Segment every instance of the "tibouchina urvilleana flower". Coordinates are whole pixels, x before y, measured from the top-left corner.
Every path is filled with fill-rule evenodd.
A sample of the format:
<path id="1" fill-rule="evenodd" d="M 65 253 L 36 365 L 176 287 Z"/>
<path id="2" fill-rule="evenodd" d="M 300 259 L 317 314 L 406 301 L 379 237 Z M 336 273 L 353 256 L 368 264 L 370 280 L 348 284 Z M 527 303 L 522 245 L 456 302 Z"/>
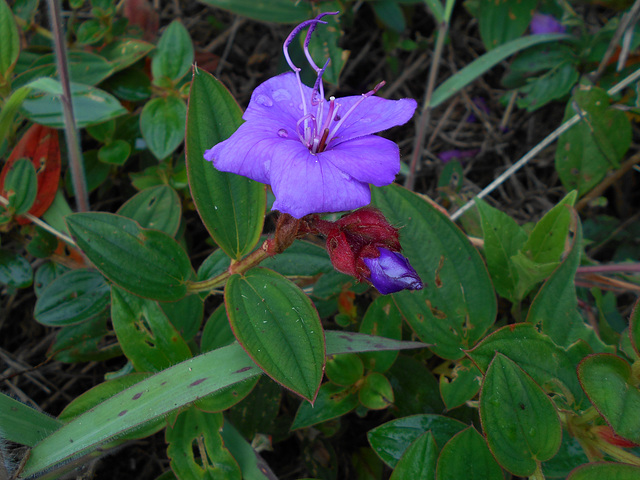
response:
<path id="1" fill-rule="evenodd" d="M 311 213 L 336 212 L 355 209 L 370 204 L 370 184 L 382 186 L 392 183 L 400 167 L 398 146 L 394 142 L 372 134 L 406 123 L 412 117 L 417 105 L 413 99 L 388 100 L 373 96 L 383 83 L 363 95 L 325 99 L 322 78 L 329 61 L 320 69 L 310 55 L 308 47 L 312 33 L 323 17 L 334 12 L 322 14 L 297 26 L 284 42 L 284 55 L 293 72 L 284 73 L 268 80 L 255 89 L 243 117 L 245 121 L 231 137 L 205 152 L 205 159 L 212 161 L 218 170 L 235 173 L 270 185 L 276 198 L 272 209 L 300 218 Z M 303 85 L 300 78 L 300 69 L 293 64 L 288 52 L 288 47 L 299 32 L 308 26 L 308 31 L 304 43 L 304 52 L 309 63 L 318 75 L 313 89 Z"/>
<path id="2" fill-rule="evenodd" d="M 379 247 L 379 257 L 375 258 L 362 258 L 370 271 L 367 281 L 373 285 L 381 294 L 388 294 L 398 292 L 405 289 L 412 290 L 422 289 L 423 285 L 420 278 L 407 259 L 399 253 Z"/>

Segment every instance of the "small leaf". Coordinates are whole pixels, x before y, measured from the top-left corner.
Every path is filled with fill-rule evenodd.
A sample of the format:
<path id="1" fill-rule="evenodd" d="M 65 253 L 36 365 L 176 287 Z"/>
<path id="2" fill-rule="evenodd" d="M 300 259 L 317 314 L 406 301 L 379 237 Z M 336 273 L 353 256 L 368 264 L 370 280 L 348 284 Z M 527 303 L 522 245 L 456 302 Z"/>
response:
<path id="1" fill-rule="evenodd" d="M 552 458 L 559 449 L 562 437 L 560 420 L 554 404 L 540 387 L 517 365 L 502 354 L 497 353 L 487 369 L 480 397 L 480 416 L 483 429 L 487 437 L 487 442 L 494 456 L 504 468 L 515 475 L 524 476 L 532 475 L 539 466 L 539 462 Z"/>
<path id="2" fill-rule="evenodd" d="M 98 159 L 102 162 L 108 164 L 120 166 L 124 165 L 131 152 L 131 147 L 129 143 L 124 140 L 119 139 L 101 147 L 98 152 Z"/>
<path id="3" fill-rule="evenodd" d="M 163 76 L 174 82 L 180 80 L 189 70 L 193 61 L 194 55 L 193 44 L 187 30 L 179 20 L 174 20 L 166 29 L 158 42 L 157 48 L 152 59 L 151 67 L 154 83 L 157 83 Z"/>
<path id="4" fill-rule="evenodd" d="M 115 72 L 122 70 L 135 63 L 146 55 L 155 48 L 153 44 L 138 39 L 130 38 L 122 38 L 113 41 L 100 50 L 100 54 L 112 64 Z"/>
<path id="5" fill-rule="evenodd" d="M 69 230 L 79 247 L 102 273 L 113 282 L 137 295 L 164 301 L 175 301 L 184 297 L 187 291 L 186 282 L 193 274 L 188 256 L 181 246 L 172 238 L 160 231 L 141 228 L 135 221 L 113 214 L 100 212 L 70 214 L 66 219 Z"/>
<path id="6" fill-rule="evenodd" d="M 82 269 L 76 269 L 68 272 L 54 279 L 40 295 L 35 306 L 34 317 L 39 323 L 49 326 L 64 326 L 71 325 L 91 319 L 105 310 L 109 303 L 109 296 L 110 288 L 100 273 L 92 270 Z"/>
<path id="7" fill-rule="evenodd" d="M 358 355 L 354 354 L 344 354 L 332 356 L 327 358 L 325 370 L 325 374 L 332 383 L 342 386 L 349 386 L 353 385 L 361 379 L 364 373 L 364 366 L 362 361 Z"/>
<path id="8" fill-rule="evenodd" d="M 225 303 L 231 326 L 238 341 L 257 364 L 274 380 L 311 402 L 315 399 L 324 370 L 325 352 L 324 333 L 317 312 L 305 293 L 287 279 L 267 269 L 255 268 L 243 276 L 234 275 L 228 280 L 225 290 Z"/>
<path id="9" fill-rule="evenodd" d="M 171 95 L 166 97 L 157 97 L 146 103 L 140 115 L 140 129 L 147 145 L 156 158 L 161 160 L 169 156 L 184 140 L 186 115 L 187 108 L 182 99 Z"/>
<path id="10" fill-rule="evenodd" d="M 220 432 L 225 419 L 221 413 L 216 414 L 201 412 L 194 408 L 190 408 L 179 415 L 175 423 L 168 428 L 165 436 L 168 443 L 167 454 L 171 461 L 170 465 L 177 478 L 207 478 L 225 480 L 241 480 L 242 476 L 239 466 L 225 446 Z M 199 454 L 199 458 L 195 458 L 194 451 Z"/>
<path id="11" fill-rule="evenodd" d="M 76 36 L 78 44 L 83 45 L 90 45 L 95 44 L 103 38 L 107 32 L 107 28 L 101 23 L 99 19 L 88 19 L 80 24 L 76 32 Z"/>
<path id="12" fill-rule="evenodd" d="M 252 251 L 257 242 L 262 231 L 266 202 L 265 186 L 242 176 L 217 171 L 203 156 L 206 150 L 229 137 L 242 122 L 241 118 L 242 112 L 227 90 L 211 74 L 195 69 L 189 99 L 186 144 L 186 160 L 191 194 L 201 219 L 215 242 L 233 259 L 238 259 Z"/>
<path id="13" fill-rule="evenodd" d="M 8 166 L 2 187 L 3 194 L 9 201 L 8 207 L 13 208 L 16 216 L 25 213 L 32 208 L 37 194 L 37 185 L 36 172 L 34 167 L 30 160 L 26 158 L 20 158 L 13 162 Z M 3 175 L 5 173 L 3 168 Z"/>
<path id="14" fill-rule="evenodd" d="M 146 228 L 155 229 L 163 232 L 170 236 L 174 236 L 177 232 L 180 223 L 182 210 L 179 197 L 174 189 L 166 185 L 161 185 L 145 189 L 132 197 L 118 209 L 117 214 L 130 218 L 138 222 L 142 228 Z"/>
<path id="15" fill-rule="evenodd" d="M 358 393 L 358 398 L 361 404 L 368 409 L 377 410 L 389 407 L 394 401 L 393 389 L 388 379 L 382 373 L 374 372 L 365 377 Z"/>
<path id="16" fill-rule="evenodd" d="M 393 471 L 390 480 L 416 479 L 425 480 L 435 480 L 436 463 L 438 458 L 438 447 L 431 432 L 427 431 L 416 439 L 411 444 L 405 451 Z"/>
<path id="17" fill-rule="evenodd" d="M 15 288 L 25 288 L 31 285 L 33 281 L 33 271 L 31 266 L 27 260 L 19 254 L 0 249 L 0 283 Z"/>
<path id="18" fill-rule="evenodd" d="M 191 352 L 187 344 L 170 322 L 168 318 L 156 302 L 127 293 L 116 286 L 112 286 L 111 293 L 111 310 L 113 326 L 123 351 L 137 371 L 148 372 L 155 372 L 167 368 L 191 357 Z"/>
<path id="19" fill-rule="evenodd" d="M 536 8 L 537 0 L 504 0 L 500 1 L 486 0 L 481 0 L 479 3 L 478 23 L 480 35 L 487 50 L 493 49 L 508 42 L 518 38 L 525 32 L 531 21 L 533 12 Z"/>
<path id="20" fill-rule="evenodd" d="M 388 422 L 369 431 L 367 435 L 370 444 L 376 453 L 389 467 L 394 468 L 411 443 L 426 432 L 430 430 L 437 445 L 445 445 L 453 436 L 467 427 L 464 423 L 449 417 L 437 415 L 413 415 Z"/>
<path id="21" fill-rule="evenodd" d="M 380 296 L 371 303 L 364 316 L 360 328 L 359 332 L 399 340 L 402 338 L 402 316 L 392 297 L 388 296 Z M 394 364 L 399 352 L 395 351 L 383 351 L 360 354 L 367 368 L 379 372 L 384 372 Z"/>
<path id="22" fill-rule="evenodd" d="M 320 389 L 313 405 L 307 402 L 301 402 L 290 430 L 294 430 L 311 426 L 345 415 L 354 409 L 358 404 L 358 397 L 352 392 L 350 388 L 329 383 L 325 383 Z"/>
<path id="23" fill-rule="evenodd" d="M 455 408 L 462 405 L 473 398 L 479 391 L 482 383 L 482 373 L 469 359 L 465 358 L 457 362 L 450 375 L 450 379 L 443 375 L 440 376 L 439 385 L 442 398 L 448 410 Z"/>
<path id="24" fill-rule="evenodd" d="M 436 480 L 504 480 L 502 469 L 492 456 L 485 440 L 474 427 L 471 426 L 457 434 L 443 446 L 438 460 Z"/>
<path id="25" fill-rule="evenodd" d="M 425 366 L 425 362 L 406 355 L 400 355 L 389 370 L 385 373 L 393 389 L 395 399 L 394 408 L 396 416 L 405 416 L 426 413 L 438 413 L 444 411 L 445 407 L 438 390 L 438 382 L 429 369 Z M 421 381 L 415 381 L 417 377 Z"/>
<path id="26" fill-rule="evenodd" d="M 578 366 L 578 374 L 582 387 L 593 404 L 617 435 L 635 443 L 640 443 L 640 391 L 634 382 L 630 365 L 620 357 L 609 354 L 594 354 L 583 359 Z"/>

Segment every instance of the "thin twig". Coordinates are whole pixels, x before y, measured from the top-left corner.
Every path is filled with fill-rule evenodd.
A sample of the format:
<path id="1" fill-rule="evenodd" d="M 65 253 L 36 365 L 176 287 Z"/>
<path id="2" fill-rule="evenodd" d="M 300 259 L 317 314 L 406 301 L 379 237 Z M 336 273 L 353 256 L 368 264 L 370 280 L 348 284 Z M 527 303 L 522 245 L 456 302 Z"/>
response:
<path id="1" fill-rule="evenodd" d="M 62 105 L 65 128 L 65 136 L 68 152 L 72 180 L 76 201 L 76 207 L 78 211 L 83 212 L 90 210 L 86 186 L 86 182 L 79 137 L 74 115 L 73 108 L 65 39 L 62 26 L 62 18 L 59 0 L 48 0 L 52 29 L 54 47 L 62 92 L 60 99 Z"/>
<path id="2" fill-rule="evenodd" d="M 541 151 L 553 142 L 562 134 L 578 123 L 581 119 L 580 115 L 576 114 L 560 126 L 525 155 L 486 187 L 475 197 L 468 202 L 462 207 L 451 215 L 451 220 L 455 221 L 474 205 L 475 198 L 482 198 L 486 196 L 513 174 L 526 164 Z M 627 86 L 640 78 L 640 69 L 638 69 L 606 92 L 610 96 L 614 95 Z"/>

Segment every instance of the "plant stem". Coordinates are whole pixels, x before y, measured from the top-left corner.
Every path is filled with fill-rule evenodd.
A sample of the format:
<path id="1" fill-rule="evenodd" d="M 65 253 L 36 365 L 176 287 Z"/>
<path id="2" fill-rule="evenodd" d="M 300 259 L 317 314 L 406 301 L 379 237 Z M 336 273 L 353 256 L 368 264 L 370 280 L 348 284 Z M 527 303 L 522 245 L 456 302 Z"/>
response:
<path id="1" fill-rule="evenodd" d="M 577 272 L 578 274 L 597 273 L 620 273 L 625 272 L 636 273 L 640 273 L 640 263 L 621 263 L 623 264 L 600 265 L 586 266 L 582 266 L 578 267 Z"/>
<path id="2" fill-rule="evenodd" d="M 86 187 L 86 183 L 78 132 L 74 116 L 66 48 L 66 41 L 63 33 L 61 12 L 59 0 L 48 0 L 52 29 L 52 35 L 58 70 L 62 91 L 60 99 L 62 105 L 65 128 L 65 137 L 66 141 L 77 210 L 81 212 L 89 211 L 90 209 Z"/>

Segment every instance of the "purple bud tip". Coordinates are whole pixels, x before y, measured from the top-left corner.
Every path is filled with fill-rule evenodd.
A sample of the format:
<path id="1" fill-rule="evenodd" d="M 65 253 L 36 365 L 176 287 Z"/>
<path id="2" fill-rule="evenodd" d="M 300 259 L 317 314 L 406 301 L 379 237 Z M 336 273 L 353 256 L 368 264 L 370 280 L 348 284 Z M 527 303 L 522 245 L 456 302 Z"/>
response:
<path id="1" fill-rule="evenodd" d="M 535 35 L 539 34 L 562 33 L 566 33 L 566 28 L 555 18 L 553 16 L 539 13 L 534 14 L 530 24 L 531 33 Z"/>
<path id="2" fill-rule="evenodd" d="M 363 258 L 364 262 L 371 272 L 367 280 L 382 294 L 388 294 L 398 292 L 405 289 L 412 290 L 418 290 L 423 288 L 423 284 L 420 278 L 407 259 L 399 253 L 393 252 L 379 246 L 380 257 L 374 258 Z"/>

